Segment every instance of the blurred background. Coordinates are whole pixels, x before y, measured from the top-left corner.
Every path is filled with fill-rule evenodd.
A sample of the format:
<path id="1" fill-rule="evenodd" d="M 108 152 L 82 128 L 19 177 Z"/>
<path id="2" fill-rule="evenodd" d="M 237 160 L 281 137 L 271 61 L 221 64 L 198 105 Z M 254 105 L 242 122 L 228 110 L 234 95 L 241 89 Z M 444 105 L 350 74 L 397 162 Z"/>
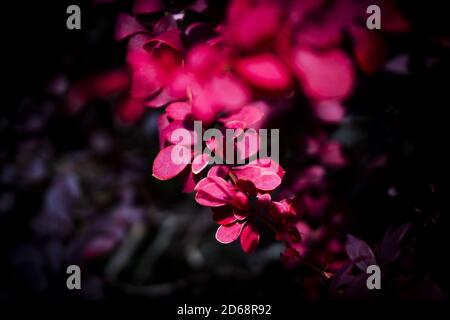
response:
<path id="1" fill-rule="evenodd" d="M 125 46 L 113 40 L 116 16 L 122 4 L 94 5 L 89 1 L 29 1 L 25 4 L 9 1 L 2 5 L 3 25 L 3 93 L 0 122 L 0 299 L 36 298 L 59 299 L 110 299 L 115 298 L 150 299 L 154 301 L 182 301 L 186 299 L 232 298 L 244 302 L 249 296 L 257 299 L 332 299 L 328 282 L 306 265 L 288 269 L 279 261 L 283 245 L 265 237 L 255 254 L 246 256 L 237 244 L 221 245 L 213 238 L 216 228 L 209 209 L 198 205 L 191 195 L 183 194 L 177 181 L 158 181 L 151 176 L 151 165 L 159 149 L 156 121 L 158 112 L 149 111 L 137 122 L 131 125 L 117 119 L 114 107 L 121 96 L 93 97 L 74 110 L 67 107 L 67 93 L 72 87 L 83 83 L 88 86 L 90 77 L 110 72 L 121 74 L 125 59 Z M 334 193 L 347 200 L 349 212 L 337 232 L 342 235 L 348 232 L 362 238 L 371 245 L 376 245 L 391 227 L 411 223 L 416 231 L 408 264 L 397 271 L 402 276 L 389 283 L 379 299 L 441 299 L 448 296 L 449 278 L 447 269 L 448 253 L 448 136 L 450 25 L 442 1 L 417 2 L 399 1 L 399 6 L 411 22 L 413 29 L 408 36 L 392 44 L 395 58 L 387 71 L 371 77 L 360 77 L 355 95 L 349 103 L 347 118 L 335 131 L 352 156 L 352 165 L 334 176 Z M 83 290 L 68 291 L 66 287 L 66 267 L 72 264 L 81 265 Z M 77 3 L 82 11 L 82 30 L 66 29 L 66 6 Z M 302 112 L 298 111 L 282 127 L 286 135 L 302 126 Z M 226 1 L 208 1 L 220 16 Z M 389 165 L 377 167 L 384 159 L 381 155 L 389 157 Z"/>

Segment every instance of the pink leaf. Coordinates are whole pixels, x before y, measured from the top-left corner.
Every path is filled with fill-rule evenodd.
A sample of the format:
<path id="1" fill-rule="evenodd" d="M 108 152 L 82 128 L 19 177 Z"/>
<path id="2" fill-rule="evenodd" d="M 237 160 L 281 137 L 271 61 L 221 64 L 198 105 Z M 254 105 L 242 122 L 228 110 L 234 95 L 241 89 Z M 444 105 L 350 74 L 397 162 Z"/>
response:
<path id="1" fill-rule="evenodd" d="M 187 56 L 186 66 L 190 71 L 203 78 L 209 76 L 217 67 L 220 62 L 220 56 L 218 51 L 215 47 L 208 45 L 204 44 L 200 44 L 193 47 L 189 52 Z"/>
<path id="2" fill-rule="evenodd" d="M 206 124 L 211 124 L 215 119 L 217 112 L 215 107 L 214 94 L 211 90 L 205 88 L 199 84 L 193 81 L 189 87 L 192 99 L 192 114 L 194 119 L 203 121 Z"/>
<path id="3" fill-rule="evenodd" d="M 195 190 L 199 190 L 202 188 L 206 185 L 211 183 L 219 185 L 222 189 L 227 191 L 230 195 L 234 193 L 235 191 L 232 185 L 228 182 L 222 178 L 217 176 L 207 176 L 207 177 L 199 181 L 195 188 Z"/>
<path id="4" fill-rule="evenodd" d="M 320 152 L 320 157 L 323 163 L 329 166 L 336 167 L 342 167 L 346 165 L 347 161 L 343 154 L 342 147 L 340 143 L 336 141 L 328 141 L 322 148 Z"/>
<path id="5" fill-rule="evenodd" d="M 267 171 L 267 172 L 263 173 L 254 183 L 256 188 L 263 191 L 269 191 L 273 190 L 278 187 L 281 183 L 282 179 L 275 173 Z"/>
<path id="6" fill-rule="evenodd" d="M 283 90 L 289 87 L 291 82 L 289 72 L 282 62 L 272 54 L 261 54 L 258 55 L 242 58 L 237 61 L 235 66 L 238 73 L 248 82 L 252 85 L 259 88 L 269 90 Z"/>
<path id="7" fill-rule="evenodd" d="M 253 6 L 249 5 L 249 1 L 234 1 L 228 12 L 228 17 L 227 36 L 232 43 L 236 44 L 245 49 L 253 48 L 275 36 L 280 23 L 281 11 L 279 7 L 274 4 L 262 4 Z"/>
<path id="8" fill-rule="evenodd" d="M 214 183 L 208 183 L 210 184 L 203 185 L 197 192 L 195 199 L 199 204 L 206 206 L 213 207 L 217 207 L 222 206 L 230 202 L 233 198 L 230 192 L 232 191 L 228 188 L 218 184 Z"/>
<path id="9" fill-rule="evenodd" d="M 273 158 L 259 158 L 255 160 L 250 162 L 248 165 L 250 165 L 257 166 L 266 171 L 266 170 L 271 171 L 275 173 L 281 177 L 279 178 L 283 178 L 285 172 L 282 167 L 278 164 L 278 162 L 272 159 Z"/>
<path id="10" fill-rule="evenodd" d="M 243 223 L 238 222 L 234 222 L 234 223 L 227 225 L 220 225 L 216 232 L 216 240 L 220 242 L 220 243 L 227 244 L 232 242 L 236 240 L 239 236 L 245 224 Z"/>
<path id="11" fill-rule="evenodd" d="M 257 166 L 247 165 L 243 165 L 245 166 L 240 166 L 234 167 L 232 168 L 233 172 L 233 173 L 238 179 L 250 181 L 254 181 L 261 175 L 262 169 Z"/>
<path id="12" fill-rule="evenodd" d="M 160 180 L 167 180 L 172 178 L 179 174 L 187 165 L 190 161 L 190 157 L 191 151 L 187 148 L 182 146 L 178 146 L 172 145 L 161 150 L 156 157 L 153 163 L 153 176 Z"/>
<path id="13" fill-rule="evenodd" d="M 227 117 L 218 119 L 223 123 L 225 123 L 233 121 L 241 121 L 245 122 L 247 128 L 254 124 L 258 122 L 264 117 L 264 113 L 261 107 L 257 104 L 254 105 L 247 105 L 243 107 L 237 112 Z"/>
<path id="14" fill-rule="evenodd" d="M 249 99 L 249 92 L 246 86 L 242 82 L 235 78 L 230 76 L 223 76 L 217 77 L 217 76 L 212 78 L 208 85 L 206 89 L 211 94 L 213 103 L 214 105 L 222 108 L 226 111 L 232 111 L 236 110 L 244 105 Z"/>
<path id="15" fill-rule="evenodd" d="M 184 193 L 190 193 L 194 191 L 197 181 L 196 183 L 195 177 L 191 170 L 186 170 L 184 176 L 182 176 L 182 180 L 183 190 Z"/>
<path id="16" fill-rule="evenodd" d="M 217 176 L 222 178 L 226 178 L 231 168 L 225 165 L 216 165 L 210 168 L 212 169 L 209 170 L 207 175 L 208 177 L 213 176 Z"/>
<path id="17" fill-rule="evenodd" d="M 293 62 L 294 68 L 306 94 L 310 97 L 317 99 L 343 99 L 349 96 L 354 86 L 354 73 L 351 61 L 343 51 L 339 49 L 335 49 L 322 53 L 316 53 L 306 49 L 298 48 L 295 53 Z"/>
<path id="18" fill-rule="evenodd" d="M 162 133 L 164 138 L 168 141 L 173 144 L 181 144 L 187 146 L 192 145 L 196 143 L 198 138 L 196 132 L 192 130 L 187 129 L 182 121 L 177 120 L 172 122 L 164 129 Z"/>
<path id="19" fill-rule="evenodd" d="M 337 101 L 333 100 L 324 100 L 319 102 L 313 106 L 315 114 L 318 118 L 324 122 L 331 123 L 336 123 L 340 122 L 343 118 L 345 114 L 345 110 L 341 103 Z"/>
<path id="20" fill-rule="evenodd" d="M 154 97 L 150 100 L 145 102 L 144 106 L 152 108 L 160 108 L 166 105 L 175 100 L 177 100 L 175 98 L 169 95 L 165 89 L 163 89 Z"/>
<path id="21" fill-rule="evenodd" d="M 128 63 L 134 71 L 148 64 L 150 56 L 149 51 L 145 50 L 144 45 L 151 37 L 149 34 L 140 33 L 131 37 L 128 42 L 127 47 L 127 55 L 126 59 Z"/>
<path id="22" fill-rule="evenodd" d="M 232 129 L 236 130 L 241 129 L 245 129 L 246 125 L 246 123 L 242 121 L 237 120 L 233 120 L 225 123 L 224 126 L 227 129 Z M 238 131 L 242 133 L 242 130 L 240 130 Z"/>
<path id="23" fill-rule="evenodd" d="M 181 121 L 185 120 L 188 115 L 192 113 L 192 109 L 191 105 L 185 102 L 174 102 L 169 105 L 166 109 L 166 113 L 168 117 L 174 120 L 181 120 Z"/>
<path id="24" fill-rule="evenodd" d="M 133 73 L 132 80 L 131 95 L 136 98 L 143 98 L 148 97 L 153 94 L 160 89 L 161 85 L 158 68 L 153 64 L 150 63 L 137 70 Z"/>
<path id="25" fill-rule="evenodd" d="M 159 138 L 160 148 L 161 150 L 164 146 L 165 140 L 163 133 L 165 129 L 170 123 L 168 119 L 166 114 L 160 114 L 162 115 L 158 116 L 157 123 Z"/>
<path id="26" fill-rule="evenodd" d="M 338 46 L 340 42 L 342 37 L 340 28 L 338 24 L 334 23 L 332 19 L 324 20 L 324 23 L 310 23 L 304 26 L 297 35 L 296 39 L 298 44 L 304 46 L 310 47 L 316 49 L 321 49 L 334 47 Z"/>

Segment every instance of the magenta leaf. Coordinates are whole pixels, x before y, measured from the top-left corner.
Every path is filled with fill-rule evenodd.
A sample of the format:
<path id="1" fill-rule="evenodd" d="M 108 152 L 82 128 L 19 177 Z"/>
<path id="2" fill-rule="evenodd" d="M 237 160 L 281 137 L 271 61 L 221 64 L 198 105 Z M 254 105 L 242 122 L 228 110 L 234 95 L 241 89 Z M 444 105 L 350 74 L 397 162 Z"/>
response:
<path id="1" fill-rule="evenodd" d="M 245 226 L 242 231 L 240 239 L 242 248 L 245 253 L 249 254 L 253 253 L 256 249 L 258 245 L 260 237 L 260 235 L 258 229 L 251 223 L 246 223 Z"/>
<path id="2" fill-rule="evenodd" d="M 279 186 L 281 184 L 282 180 L 278 174 L 268 171 L 262 173 L 254 183 L 256 188 L 263 191 L 269 191 L 273 190 Z"/>
<path id="3" fill-rule="evenodd" d="M 166 113 L 168 117 L 174 120 L 178 120 L 182 121 L 186 119 L 191 113 L 192 109 L 191 105 L 185 102 L 172 102 L 166 109 Z"/>
<path id="4" fill-rule="evenodd" d="M 145 106 L 147 107 L 154 108 L 160 108 L 165 106 L 170 103 L 176 99 L 168 94 L 166 90 L 165 91 L 164 89 L 159 92 L 153 97 L 149 100 L 145 102 Z"/>
<path id="5" fill-rule="evenodd" d="M 199 173 L 209 164 L 210 158 L 209 154 L 204 153 L 197 156 L 193 159 L 192 166 L 192 171 L 194 174 L 198 174 Z"/>
<path id="6" fill-rule="evenodd" d="M 220 243 L 227 244 L 232 242 L 236 240 L 239 236 L 240 235 L 242 230 L 245 225 L 245 223 L 238 222 L 234 222 L 234 223 L 227 225 L 220 225 L 216 232 L 216 240 L 220 242 Z"/>
<path id="7" fill-rule="evenodd" d="M 291 82 L 289 72 L 282 62 L 272 54 L 261 54 L 259 55 L 242 58 L 236 62 L 235 66 L 237 71 L 247 82 L 256 87 L 268 90 L 283 90 L 289 87 Z"/>
<path id="8" fill-rule="evenodd" d="M 132 79 L 131 95 L 135 98 L 142 98 L 149 97 L 161 88 L 161 84 L 159 76 L 159 71 L 155 64 L 150 63 L 133 72 Z"/>
<path id="9" fill-rule="evenodd" d="M 217 207 L 222 206 L 230 202 L 233 198 L 231 194 L 231 190 L 227 187 L 225 187 L 216 183 L 208 183 L 210 184 L 203 185 L 197 192 L 195 199 L 199 204 L 206 206 L 213 207 Z"/>
<path id="10" fill-rule="evenodd" d="M 136 14 L 145 14 L 154 13 L 163 10 L 164 8 L 162 1 L 163 0 L 136 0 L 134 1 L 133 12 Z"/>
<path id="11" fill-rule="evenodd" d="M 228 225 L 236 221 L 237 220 L 235 216 L 233 214 L 233 208 L 229 206 L 225 206 L 221 207 L 213 208 L 213 220 L 217 223 L 221 225 Z"/>
<path id="12" fill-rule="evenodd" d="M 140 24 L 138 20 L 134 17 L 124 13 L 119 13 L 117 19 L 115 33 L 115 39 L 118 41 L 125 39 L 131 36 L 141 32 L 145 32 L 146 28 Z"/>
<path id="13" fill-rule="evenodd" d="M 158 46 L 159 44 L 163 44 L 177 51 L 182 51 L 183 49 L 183 45 L 180 36 L 179 30 L 170 30 L 163 33 L 149 39 L 146 44 L 146 47 Z"/>
<path id="14" fill-rule="evenodd" d="M 188 164 L 190 160 L 190 156 L 191 150 L 183 146 L 178 146 L 172 145 L 161 150 L 156 157 L 153 163 L 153 176 L 160 180 L 167 180 L 172 178 L 178 175 Z"/>
<path id="15" fill-rule="evenodd" d="M 261 107 L 257 106 L 259 105 L 257 104 L 253 105 L 247 105 L 241 108 L 239 111 L 224 118 L 220 118 L 219 121 L 226 123 L 234 121 L 240 121 L 245 122 L 245 127 L 249 127 L 258 122 L 264 117 L 264 112 Z"/>
<path id="16" fill-rule="evenodd" d="M 324 100 L 319 102 L 313 106 L 315 115 L 322 121 L 326 123 L 339 123 L 343 118 L 345 114 L 345 110 L 341 103 L 335 100 Z"/>
<path id="17" fill-rule="evenodd" d="M 295 51 L 293 64 L 294 68 L 306 94 L 312 98 L 319 99 L 343 99 L 349 96 L 354 86 L 354 73 L 351 61 L 343 51 L 339 49 L 335 49 L 322 53 L 317 53 L 301 48 Z"/>
<path id="18" fill-rule="evenodd" d="M 162 134 L 164 138 L 168 141 L 173 144 L 181 144 L 187 146 L 194 145 L 197 141 L 197 135 L 195 131 L 187 129 L 182 121 L 172 121 L 163 131 Z"/>

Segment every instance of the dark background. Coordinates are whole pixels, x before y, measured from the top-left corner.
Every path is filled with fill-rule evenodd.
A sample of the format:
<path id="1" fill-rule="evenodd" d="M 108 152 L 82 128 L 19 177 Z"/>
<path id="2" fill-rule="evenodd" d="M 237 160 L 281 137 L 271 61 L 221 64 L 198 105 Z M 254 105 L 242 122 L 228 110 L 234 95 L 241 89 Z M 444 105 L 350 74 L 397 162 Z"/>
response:
<path id="1" fill-rule="evenodd" d="M 352 224 L 351 232 L 376 243 L 389 225 L 408 221 L 433 225 L 421 233 L 419 239 L 418 270 L 426 270 L 447 294 L 449 286 L 448 265 L 448 190 L 449 143 L 448 116 L 450 86 L 449 59 L 449 43 L 446 49 L 432 44 L 433 37 L 449 34 L 450 21 L 443 1 L 412 2 L 403 0 L 400 5 L 412 22 L 414 30 L 406 42 L 394 44 L 398 51 L 405 50 L 412 53 L 412 75 L 405 78 L 382 75 L 362 81 L 360 90 L 354 99 L 352 112 L 366 116 L 370 121 L 364 125 L 366 139 L 359 152 L 371 154 L 381 149 L 393 155 L 395 160 L 388 170 L 370 179 L 350 180 L 359 183 L 356 191 L 351 195 L 355 211 L 364 212 Z M 214 260 L 196 271 L 183 259 L 181 249 L 172 248 L 157 258 L 153 274 L 138 281 L 135 277 L 135 269 L 140 259 L 133 260 L 121 270 L 116 283 L 103 278 L 105 259 L 89 264 L 92 281 L 87 292 L 80 295 L 64 292 L 64 269 L 51 273 L 46 266 L 42 272 L 46 285 L 32 283 L 39 281 L 36 269 L 46 262 L 25 259 L 25 267 L 12 261 L 19 256 L 33 256 L 46 239 L 36 239 L 30 223 L 38 214 L 45 193 L 52 180 L 51 174 L 43 182 L 32 186 L 24 186 L 18 181 L 11 186 L 0 186 L 2 193 L 13 189 L 15 204 L 0 217 L 0 298 L 36 297 L 59 298 L 149 297 L 162 300 L 215 297 L 224 297 L 244 300 L 252 296 L 269 300 L 302 294 L 302 279 L 297 271 L 287 271 L 275 260 L 262 257 L 250 258 L 223 248 L 209 249 Z M 21 141 L 33 138 L 33 134 L 17 131 L 15 126 L 31 113 L 39 113 L 41 105 L 49 98 L 44 88 L 55 75 L 64 74 L 71 82 L 124 63 L 125 47 L 113 41 L 113 33 L 116 13 L 121 4 L 95 7 L 88 1 L 4 1 L 2 11 L 3 93 L 1 138 L 2 166 L 14 156 Z M 85 110 L 72 118 L 54 110 L 45 129 L 37 137 L 44 137 L 54 145 L 54 158 L 71 155 L 88 147 L 93 125 L 116 137 L 116 150 L 107 157 L 93 160 L 97 165 L 115 173 L 126 164 L 126 160 L 116 160 L 123 150 L 144 150 L 140 156 L 148 161 L 133 168 L 144 176 L 137 184 L 146 188 L 136 201 L 143 207 L 150 203 L 161 212 L 173 211 L 175 216 L 185 216 L 188 221 L 200 212 L 206 220 L 209 216 L 171 184 L 160 185 L 151 179 L 150 168 L 155 152 L 156 138 L 150 135 L 139 136 L 136 130 L 143 130 L 143 124 L 137 129 L 117 129 L 107 105 Z M 66 29 L 66 7 L 71 4 L 80 4 L 82 30 Z M 150 221 L 147 232 L 137 250 L 138 257 L 146 251 L 146 240 L 153 240 L 158 231 L 158 223 Z M 397 184 L 402 196 L 394 201 L 386 199 L 380 187 L 393 182 Z M 200 228 L 201 239 L 208 239 L 214 247 L 213 226 L 211 222 Z M 433 69 L 421 70 L 422 62 L 431 54 L 441 60 Z M 252 265 L 264 260 L 262 270 L 253 270 Z M 182 228 L 190 224 L 180 218 Z M 229 261 L 217 272 L 224 259 Z M 358 175 L 356 170 L 349 175 Z"/>

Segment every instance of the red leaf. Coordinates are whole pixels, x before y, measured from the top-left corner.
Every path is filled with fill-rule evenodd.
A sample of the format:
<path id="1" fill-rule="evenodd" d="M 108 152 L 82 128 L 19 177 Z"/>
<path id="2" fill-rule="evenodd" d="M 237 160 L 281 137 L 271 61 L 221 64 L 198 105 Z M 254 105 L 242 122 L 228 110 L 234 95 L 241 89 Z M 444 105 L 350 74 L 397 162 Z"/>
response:
<path id="1" fill-rule="evenodd" d="M 387 54 L 387 46 L 383 38 L 380 33 L 375 31 L 355 27 L 350 29 L 354 40 L 353 49 L 356 61 L 361 69 L 367 74 L 372 75 L 381 68 L 385 61 Z"/>
<path id="2" fill-rule="evenodd" d="M 253 253 L 256 249 L 258 245 L 260 237 L 260 235 L 258 229 L 251 223 L 247 223 L 243 229 L 241 235 L 240 239 L 242 248 L 245 253 L 249 254 Z"/>
<path id="3" fill-rule="evenodd" d="M 186 193 L 190 193 L 194 191 L 197 182 L 195 179 L 195 177 L 191 170 L 185 170 L 187 171 L 183 172 L 182 178 L 183 192 Z"/>
<path id="4" fill-rule="evenodd" d="M 120 120 L 126 124 L 129 124 L 133 123 L 141 118 L 145 110 L 142 99 L 135 99 L 130 97 L 125 99 L 125 100 L 118 104 L 118 108 L 117 110 Z"/>

